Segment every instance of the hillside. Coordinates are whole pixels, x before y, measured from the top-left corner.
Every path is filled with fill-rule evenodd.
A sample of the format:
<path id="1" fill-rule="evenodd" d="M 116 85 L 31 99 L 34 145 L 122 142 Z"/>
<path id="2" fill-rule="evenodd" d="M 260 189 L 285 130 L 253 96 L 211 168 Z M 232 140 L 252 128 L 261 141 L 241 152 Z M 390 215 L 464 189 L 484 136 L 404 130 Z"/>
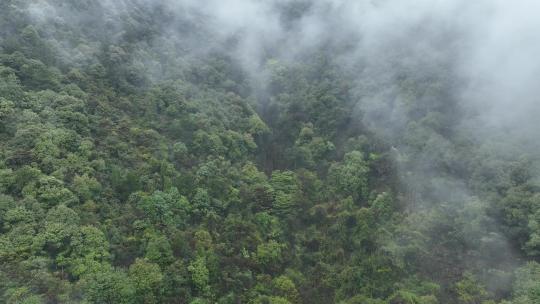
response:
<path id="1" fill-rule="evenodd" d="M 359 7 L 339 1 L 243 1 L 221 2 L 127 0 L 119 1 L 4 0 L 0 2 L 0 303 L 254 303 L 432 304 L 439 303 L 488 304 L 540 303 L 540 166 L 535 82 L 520 81 L 523 87 L 500 77 L 476 82 L 461 68 L 462 50 L 472 48 L 458 28 L 410 13 L 401 29 L 378 20 L 396 18 L 393 1 Z M 537 75 L 520 65 L 509 62 L 503 75 Z M 479 51 L 472 57 L 480 72 L 492 63 L 478 60 Z"/>

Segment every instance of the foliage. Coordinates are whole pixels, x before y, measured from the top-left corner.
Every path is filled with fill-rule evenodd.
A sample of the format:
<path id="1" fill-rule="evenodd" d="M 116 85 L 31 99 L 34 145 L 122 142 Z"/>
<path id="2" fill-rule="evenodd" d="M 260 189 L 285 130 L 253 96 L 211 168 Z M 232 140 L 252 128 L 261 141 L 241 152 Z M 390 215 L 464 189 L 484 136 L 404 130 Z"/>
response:
<path id="1" fill-rule="evenodd" d="M 532 156 L 513 152 L 513 142 L 487 138 L 480 145 L 457 128 L 465 123 L 450 92 L 454 85 L 448 71 L 439 65 L 410 67 L 395 62 L 395 83 L 382 88 L 407 116 L 402 126 L 386 121 L 391 135 L 377 134 L 359 118 L 369 105 L 356 102 L 371 97 L 384 110 L 384 102 L 372 96 L 375 75 L 363 76 L 363 63 L 345 69 L 339 64 L 341 51 L 324 46 L 291 62 L 274 58 L 278 52 L 270 47 L 260 67 L 262 77 L 253 78 L 205 28 L 206 18 L 173 17 L 166 6 L 131 0 L 113 9 L 104 1 L 6 1 L 0 2 L 0 232 L 0 303 L 370 303 L 374 304 L 497 303 L 540 303 L 540 265 L 529 261 L 514 273 L 512 268 L 522 260 L 537 260 L 540 255 L 540 188 L 533 169 L 539 164 Z M 292 1 L 283 18 L 300 17 L 309 10 L 309 1 Z M 57 9 L 63 18 L 35 18 L 35 4 Z M 162 37 L 169 23 L 177 24 L 185 40 Z M 197 55 L 189 51 L 193 40 L 216 47 Z M 264 90 L 253 84 L 264 78 Z"/>

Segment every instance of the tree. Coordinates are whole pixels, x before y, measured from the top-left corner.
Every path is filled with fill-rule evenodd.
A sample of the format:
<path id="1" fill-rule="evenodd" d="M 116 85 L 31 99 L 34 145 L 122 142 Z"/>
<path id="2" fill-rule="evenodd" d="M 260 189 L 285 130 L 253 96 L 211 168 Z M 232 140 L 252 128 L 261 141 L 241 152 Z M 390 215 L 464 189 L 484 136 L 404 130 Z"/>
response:
<path id="1" fill-rule="evenodd" d="M 58 205 L 69 205 L 79 201 L 78 200 L 77 197 L 68 189 L 64 187 L 64 183 L 56 178 L 52 176 L 43 176 L 36 181 L 24 187 L 22 191 L 25 196 L 31 197 L 35 197 L 39 202 L 44 204 L 48 207 L 52 207 Z"/>
<path id="2" fill-rule="evenodd" d="M 76 175 L 73 180 L 74 189 L 73 189 L 75 193 L 79 196 L 80 200 L 84 202 L 85 201 L 97 198 L 102 188 L 101 184 L 94 178 L 87 175 L 80 176 Z"/>
<path id="3" fill-rule="evenodd" d="M 275 213 L 283 217 L 292 216 L 295 214 L 299 199 L 300 193 L 300 184 L 295 173 L 291 171 L 274 171 L 269 182 L 273 190 L 274 200 L 272 208 Z"/>
<path id="4" fill-rule="evenodd" d="M 163 280 L 163 275 L 158 265 L 143 259 L 138 258 L 129 268 L 128 276 L 134 287 L 134 303 L 145 303 L 143 304 L 160 303 Z"/>
<path id="5" fill-rule="evenodd" d="M 166 237 L 163 235 L 152 233 L 147 233 L 149 234 L 145 250 L 145 258 L 149 261 L 157 264 L 161 266 L 161 267 L 165 267 L 173 262 L 174 260 L 172 249 L 170 244 Z"/>
<path id="6" fill-rule="evenodd" d="M 282 252 L 285 246 L 271 239 L 269 242 L 258 245 L 256 251 L 255 256 L 255 260 L 262 266 L 269 268 L 275 268 L 279 266 L 283 259 Z"/>
<path id="7" fill-rule="evenodd" d="M 518 304 L 533 303 L 540 301 L 540 264 L 533 262 L 529 262 L 515 271 L 516 279 L 513 288 L 513 299 L 512 303 Z"/>
<path id="8" fill-rule="evenodd" d="M 300 296 L 294 283 L 292 280 L 285 276 L 279 276 L 273 280 L 273 285 L 276 295 L 277 295 L 286 299 L 291 303 L 299 303 L 300 299 Z"/>
<path id="9" fill-rule="evenodd" d="M 89 273 L 82 276 L 81 283 L 85 298 L 92 303 L 133 303 L 135 290 L 126 273 L 122 271 L 109 268 L 104 268 L 99 271 Z"/>
<path id="10" fill-rule="evenodd" d="M 352 196 L 356 203 L 357 202 L 366 197 L 368 190 L 368 181 L 369 167 L 361 152 L 357 151 L 353 151 L 346 154 L 342 163 L 336 163 L 331 166 L 329 170 L 329 178 L 336 194 L 340 197 Z"/>
<path id="11" fill-rule="evenodd" d="M 487 293 L 484 288 L 474 277 L 471 273 L 465 273 L 463 278 L 455 284 L 455 290 L 458 296 L 459 303 L 468 304 L 481 304 L 487 297 Z"/>
<path id="12" fill-rule="evenodd" d="M 66 256 L 64 262 L 60 263 L 69 267 L 70 271 L 74 276 L 78 276 L 97 271 L 103 268 L 103 265 L 107 265 L 110 256 L 109 251 L 109 245 L 104 233 L 95 227 L 91 226 L 83 226 L 77 233 L 73 235 L 71 239 L 69 255 Z"/>
<path id="13" fill-rule="evenodd" d="M 206 265 L 206 258 L 203 256 L 197 256 L 190 264 L 188 267 L 188 270 L 191 274 L 192 283 L 195 289 L 201 295 L 206 295 L 209 291 L 209 271 Z"/>
<path id="14" fill-rule="evenodd" d="M 144 195 L 138 200 L 137 207 L 144 212 L 145 217 L 154 225 L 158 227 L 165 226 L 173 226 L 180 227 L 185 226 L 188 215 L 191 211 L 192 207 L 184 196 L 180 195 L 179 191 L 175 188 L 171 188 L 164 192 L 160 191 L 154 191 L 151 196 Z"/>

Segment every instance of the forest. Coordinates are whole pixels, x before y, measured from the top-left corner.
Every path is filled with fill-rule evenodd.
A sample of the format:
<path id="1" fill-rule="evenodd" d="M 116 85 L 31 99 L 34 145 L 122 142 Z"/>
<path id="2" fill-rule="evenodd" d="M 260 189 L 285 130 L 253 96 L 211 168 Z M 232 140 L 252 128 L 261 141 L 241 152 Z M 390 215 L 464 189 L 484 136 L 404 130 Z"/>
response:
<path id="1" fill-rule="evenodd" d="M 533 1 L 323 0 L 93 0 L 0 0 L 0 304 L 102 303 L 255 304 L 540 304 L 540 88 L 537 83 L 540 72 L 540 4 Z"/>

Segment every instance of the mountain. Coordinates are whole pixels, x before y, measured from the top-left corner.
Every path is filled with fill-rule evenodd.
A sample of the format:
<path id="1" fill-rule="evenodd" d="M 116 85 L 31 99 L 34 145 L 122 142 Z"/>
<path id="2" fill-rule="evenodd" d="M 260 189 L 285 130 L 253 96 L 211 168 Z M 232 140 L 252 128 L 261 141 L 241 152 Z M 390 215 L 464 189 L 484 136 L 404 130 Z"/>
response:
<path id="1" fill-rule="evenodd" d="M 540 303 L 540 170 L 537 79 L 540 63 L 536 57 L 538 30 L 533 1 L 501 2 L 434 1 L 244 0 L 221 1 L 169 0 L 30 1 L 4 0 L 0 3 L 0 303 L 242 303 L 495 304 Z"/>

